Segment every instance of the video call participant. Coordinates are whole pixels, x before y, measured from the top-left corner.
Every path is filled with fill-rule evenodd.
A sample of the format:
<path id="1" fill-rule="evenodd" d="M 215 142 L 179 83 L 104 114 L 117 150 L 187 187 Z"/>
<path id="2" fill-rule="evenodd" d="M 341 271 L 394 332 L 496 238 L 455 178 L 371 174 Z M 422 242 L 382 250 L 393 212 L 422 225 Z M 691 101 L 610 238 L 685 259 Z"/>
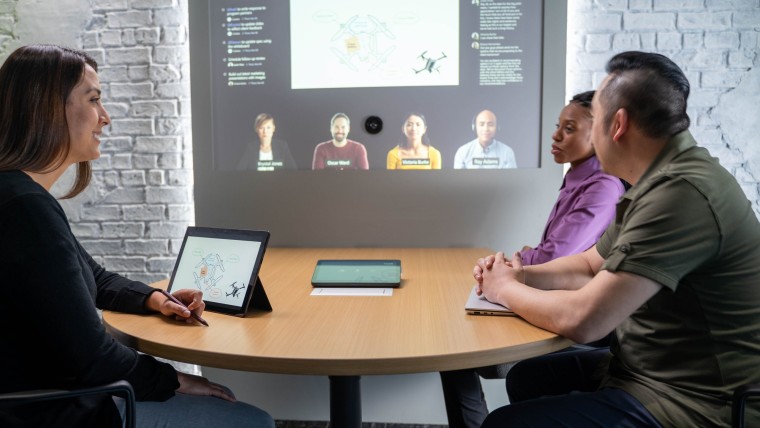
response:
<path id="1" fill-rule="evenodd" d="M 441 169 L 441 153 L 431 145 L 426 133 L 427 127 L 425 118 L 422 114 L 416 113 L 411 113 L 406 118 L 402 126 L 402 142 L 394 148 L 389 151 L 387 157 L 387 169 L 420 170 Z"/>
<path id="2" fill-rule="evenodd" d="M 552 154 L 557 164 L 570 163 L 570 168 L 565 176 L 556 202 L 550 213 L 539 244 L 534 248 L 526 246 L 520 251 L 524 265 L 539 264 L 564 256 L 580 253 L 593 246 L 614 218 L 616 204 L 625 190 L 621 180 L 602 172 L 591 142 L 592 119 L 591 106 L 594 91 L 587 91 L 574 96 L 561 111 L 556 129 L 552 136 Z M 480 427 L 488 412 L 479 376 L 490 378 L 504 377 L 511 364 L 453 371 L 440 373 L 450 427 Z"/>
<path id="3" fill-rule="evenodd" d="M 455 169 L 492 169 L 517 168 L 514 152 L 509 146 L 495 139 L 496 132 L 498 128 L 497 119 L 494 113 L 489 110 L 484 110 L 477 114 L 473 121 L 473 130 L 476 134 L 477 138 L 459 147 L 455 155 L 454 166 Z"/>
<path id="4" fill-rule="evenodd" d="M 50 190 L 68 168 L 74 166 L 74 183 L 64 198 L 71 198 L 85 190 L 92 176 L 91 162 L 99 157 L 103 129 L 111 120 L 103 105 L 96 61 L 86 53 L 50 45 L 34 45 L 17 48 L 0 67 L 0 238 L 0 323 L 4 326 L 0 356 L 0 393 L 53 389 L 80 389 L 126 379 L 136 392 L 136 426 L 143 427 L 227 426 L 274 427 L 274 421 L 266 412 L 236 400 L 229 389 L 201 377 L 177 372 L 172 366 L 120 344 L 106 331 L 96 308 L 139 314 L 160 313 L 170 318 L 190 321 L 190 310 L 200 315 L 204 308 L 201 291 L 184 290 L 173 293 L 189 310 L 169 300 L 156 289 L 108 271 L 94 261 L 73 234 L 65 212 Z M 103 394 L 0 408 L 0 426 L 121 427 L 118 405 L 109 394 Z"/>
<path id="5" fill-rule="evenodd" d="M 509 263 L 502 252 L 479 259 L 472 272 L 486 298 L 508 306 L 528 322 L 582 344 L 614 332 L 610 350 L 570 351 L 526 360 L 514 365 L 506 380 L 511 404 L 488 415 L 482 427 L 531 426 L 634 426 L 639 427 L 730 426 L 733 394 L 738 385 L 760 383 L 760 339 L 760 245 L 760 224 L 750 202 L 734 177 L 705 148 L 699 147 L 688 129 L 687 99 L 691 88 L 682 70 L 668 58 L 656 53 L 626 52 L 615 55 L 606 65 L 607 74 L 594 98 L 592 141 L 603 170 L 632 184 L 619 203 L 615 219 L 594 247 L 580 254 L 557 259 L 542 265 L 523 266 L 518 252 Z M 746 426 L 760 426 L 760 414 L 755 406 L 749 406 Z"/>
<path id="6" fill-rule="evenodd" d="M 275 120 L 269 113 L 261 113 L 256 118 L 254 124 L 254 129 L 257 137 L 257 141 L 253 141 L 247 145 L 245 150 L 237 165 L 237 170 L 246 170 L 269 171 L 281 169 L 296 169 L 296 164 L 291 154 L 287 143 L 282 140 L 278 140 L 273 138 L 276 128 Z"/>
<path id="7" fill-rule="evenodd" d="M 360 143 L 348 139 L 348 135 L 350 130 L 350 118 L 344 113 L 336 113 L 332 118 L 330 122 L 330 131 L 332 136 L 332 140 L 318 144 L 315 148 L 313 156 L 312 170 L 331 169 L 357 169 L 366 170 L 369 168 L 366 148 Z"/>

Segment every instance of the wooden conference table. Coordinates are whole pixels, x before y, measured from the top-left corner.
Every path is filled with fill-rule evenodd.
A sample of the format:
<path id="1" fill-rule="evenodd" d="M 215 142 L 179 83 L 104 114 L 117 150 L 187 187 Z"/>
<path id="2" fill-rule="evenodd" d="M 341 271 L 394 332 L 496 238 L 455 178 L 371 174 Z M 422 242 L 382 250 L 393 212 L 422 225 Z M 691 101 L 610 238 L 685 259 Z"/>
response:
<path id="1" fill-rule="evenodd" d="M 253 312 L 243 318 L 208 312 L 203 315 L 211 327 L 191 326 L 157 315 L 140 316 L 104 311 L 104 318 L 108 331 L 120 341 L 142 352 L 173 360 L 220 368 L 258 372 L 330 376 L 331 426 L 361 426 L 360 376 L 443 371 L 484 366 L 518 360 L 555 351 L 571 345 L 571 341 L 533 326 L 518 317 L 476 316 L 465 314 L 464 305 L 474 281 L 471 272 L 476 260 L 493 251 L 479 248 L 269 248 L 265 255 L 259 276 L 273 308 L 273 312 Z M 318 259 L 401 259 L 402 284 L 390 297 L 372 296 L 312 296 L 311 275 Z M 156 286 L 165 287 L 168 281 L 160 281 Z"/>

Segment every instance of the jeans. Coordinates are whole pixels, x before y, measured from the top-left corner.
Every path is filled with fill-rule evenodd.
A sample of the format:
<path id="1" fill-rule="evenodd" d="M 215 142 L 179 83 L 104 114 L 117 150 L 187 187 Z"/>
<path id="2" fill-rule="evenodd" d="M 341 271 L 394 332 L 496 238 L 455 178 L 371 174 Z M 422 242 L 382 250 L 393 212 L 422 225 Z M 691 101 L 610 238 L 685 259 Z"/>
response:
<path id="1" fill-rule="evenodd" d="M 495 410 L 484 420 L 483 428 L 504 427 L 544 427 L 551 426 L 574 427 L 653 427 L 662 428 L 660 424 L 638 400 L 623 390 L 611 388 L 598 389 L 609 355 L 608 348 L 565 351 L 525 360 L 518 363 L 508 372 L 506 386 L 511 404 Z"/>
<path id="2" fill-rule="evenodd" d="M 274 428 L 274 420 L 268 413 L 254 406 L 241 402 L 232 403 L 216 397 L 200 396 L 177 393 L 165 402 L 144 401 L 136 403 L 136 426 L 140 428 L 190 428 L 194 427 L 233 428 L 243 427 Z M 124 404 L 121 398 L 113 397 L 122 415 L 124 410 Z"/>

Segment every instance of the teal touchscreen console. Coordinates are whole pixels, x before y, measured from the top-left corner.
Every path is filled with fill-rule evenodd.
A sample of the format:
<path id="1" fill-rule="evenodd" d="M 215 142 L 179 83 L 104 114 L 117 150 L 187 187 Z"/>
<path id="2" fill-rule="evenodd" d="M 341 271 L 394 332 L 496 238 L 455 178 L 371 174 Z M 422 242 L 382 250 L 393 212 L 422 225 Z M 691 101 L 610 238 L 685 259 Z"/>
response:
<path id="1" fill-rule="evenodd" d="M 401 282 L 401 267 L 400 260 L 384 260 L 318 260 L 311 280 L 313 287 L 398 287 Z"/>

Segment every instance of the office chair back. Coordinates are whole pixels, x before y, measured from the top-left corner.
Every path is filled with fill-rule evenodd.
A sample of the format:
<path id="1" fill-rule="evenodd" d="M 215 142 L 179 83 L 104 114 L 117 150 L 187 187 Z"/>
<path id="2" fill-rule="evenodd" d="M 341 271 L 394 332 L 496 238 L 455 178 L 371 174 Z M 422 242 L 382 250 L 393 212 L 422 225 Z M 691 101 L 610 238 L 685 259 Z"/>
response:
<path id="1" fill-rule="evenodd" d="M 22 405 L 47 401 L 101 394 L 110 394 L 123 398 L 125 405 L 125 410 L 123 418 L 123 424 L 124 428 L 135 428 L 135 397 L 134 392 L 130 384 L 127 381 L 121 380 L 107 384 L 89 388 L 70 390 L 49 390 L 23 391 L 11 393 L 0 394 L 0 408 L 8 408 Z"/>

